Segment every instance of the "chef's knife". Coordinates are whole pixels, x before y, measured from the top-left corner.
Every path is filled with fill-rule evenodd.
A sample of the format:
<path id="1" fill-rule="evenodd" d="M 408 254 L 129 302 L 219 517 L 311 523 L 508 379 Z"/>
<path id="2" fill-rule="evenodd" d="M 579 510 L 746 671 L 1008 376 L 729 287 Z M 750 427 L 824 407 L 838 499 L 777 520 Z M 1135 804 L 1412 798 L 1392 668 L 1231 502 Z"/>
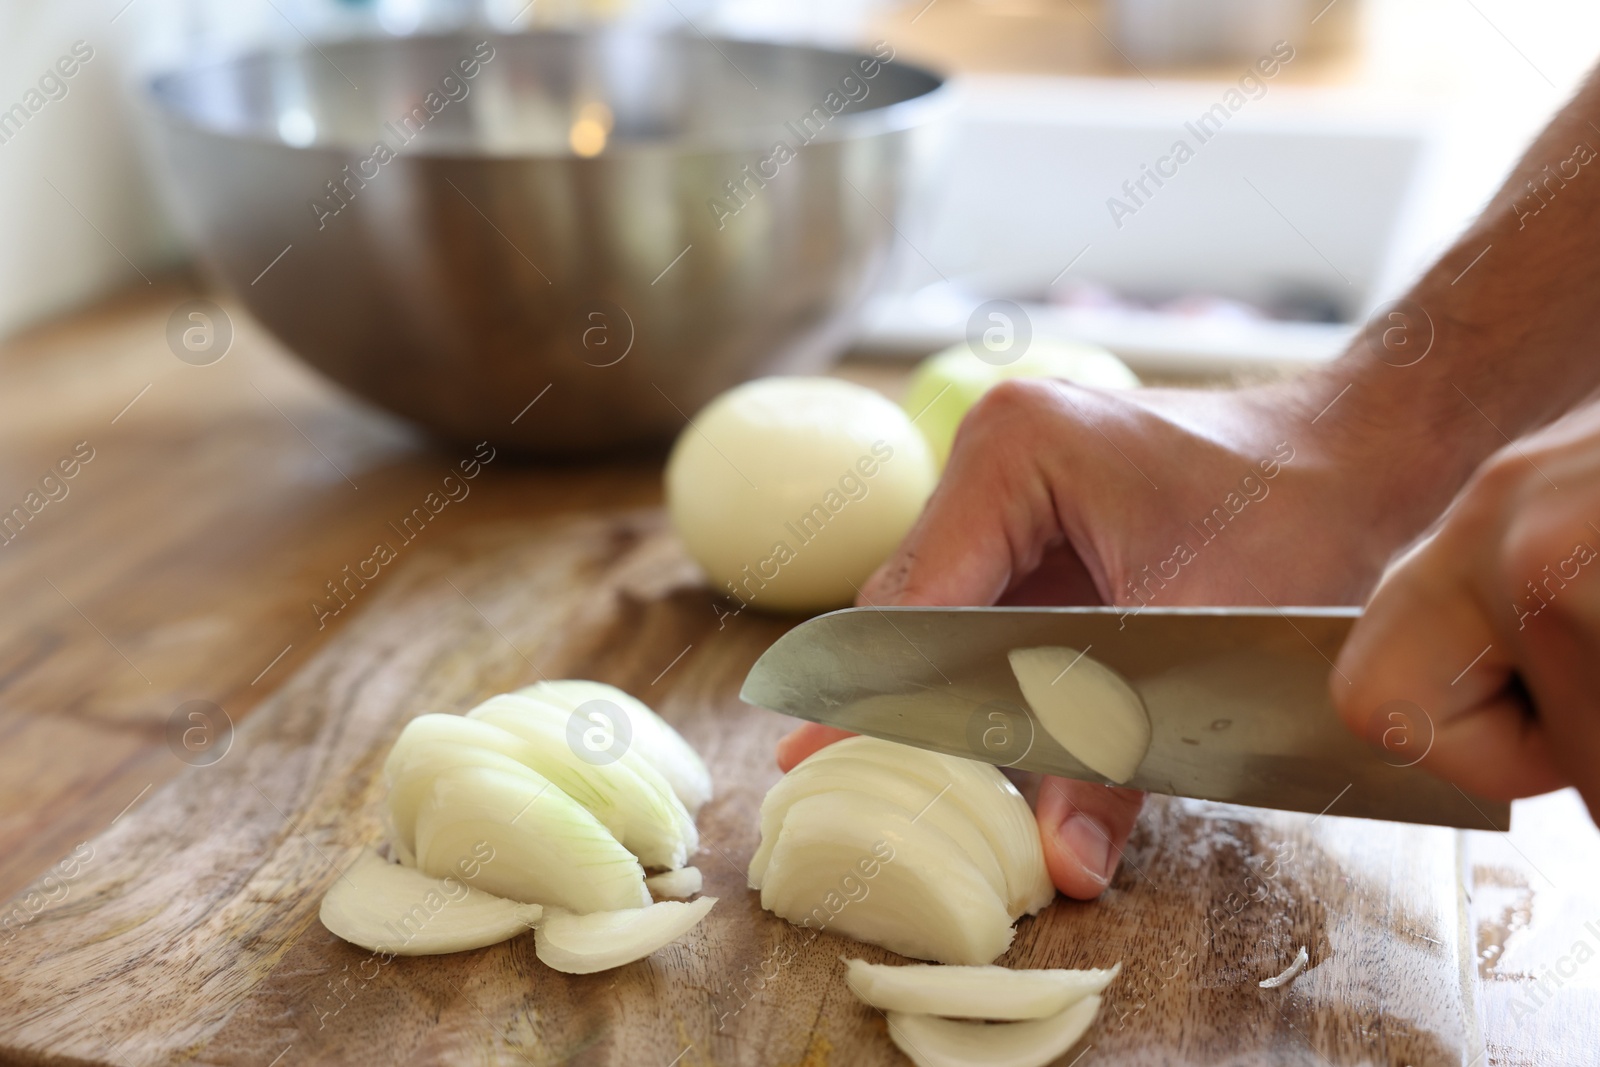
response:
<path id="1" fill-rule="evenodd" d="M 1018 647 L 1067 646 L 1117 671 L 1140 693 L 1153 727 L 1149 750 L 1127 787 L 1166 794 L 1263 807 L 1490 830 L 1509 829 L 1509 805 L 1472 796 L 1414 766 L 1433 743 L 1433 725 L 1425 709 L 1402 705 L 1374 728 L 1392 734 L 1382 749 L 1350 734 L 1332 707 L 1327 687 L 1337 653 L 1360 610 L 1339 608 L 1260 610 L 1234 608 L 869 608 L 840 610 L 801 623 L 776 641 L 753 666 L 740 695 L 749 703 L 820 723 L 948 754 L 1081 780 L 1104 782 L 1038 725 L 1011 671 L 1006 653 Z"/>

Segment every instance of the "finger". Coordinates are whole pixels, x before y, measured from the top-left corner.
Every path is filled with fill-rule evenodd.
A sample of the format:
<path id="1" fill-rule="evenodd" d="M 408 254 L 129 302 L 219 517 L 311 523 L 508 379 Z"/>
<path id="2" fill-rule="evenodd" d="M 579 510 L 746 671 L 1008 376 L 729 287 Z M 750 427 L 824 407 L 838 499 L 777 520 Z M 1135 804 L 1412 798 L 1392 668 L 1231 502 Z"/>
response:
<path id="1" fill-rule="evenodd" d="M 1064 542 L 1047 547 L 1038 566 L 1024 576 L 1017 577 L 998 603 L 1004 606 L 1037 606 L 1092 605 L 1103 603 L 1092 577 L 1078 553 L 1068 544 Z"/>
<path id="2" fill-rule="evenodd" d="M 1000 384 L 985 394 L 964 419 L 945 472 L 914 527 L 897 550 L 862 588 L 862 603 L 935 605 L 995 603 L 1017 579 L 1035 569 L 1048 546 L 1062 538 L 1050 482 L 1040 462 L 1038 441 L 1060 438 L 1058 401 L 1044 383 L 1015 380 Z"/>
<path id="3" fill-rule="evenodd" d="M 806 758 L 818 750 L 835 742 L 855 735 L 839 728 L 808 722 L 799 727 L 780 740 L 776 751 L 778 768 L 786 774 Z"/>
<path id="4" fill-rule="evenodd" d="M 1534 575 L 1547 602 L 1524 618 L 1524 626 L 1506 632 L 1507 643 L 1514 647 L 1520 675 L 1538 712 L 1537 740 L 1547 747 L 1547 759 L 1565 773 L 1561 777 L 1577 786 L 1592 810 L 1600 806 L 1600 768 L 1595 758 L 1600 748 L 1600 639 L 1600 579 L 1583 571 L 1594 563 L 1595 552 L 1586 544 L 1580 546 L 1587 554 L 1580 557 L 1574 552 L 1572 528 L 1588 533 L 1581 521 L 1553 524 L 1522 556 L 1513 573 Z"/>
<path id="5" fill-rule="evenodd" d="M 1329 683 L 1335 705 L 1350 730 L 1385 752 L 1385 759 L 1397 766 L 1418 765 L 1477 795 L 1499 800 L 1545 792 L 1563 784 L 1563 776 L 1552 761 L 1544 733 L 1534 723 L 1516 686 L 1514 653 L 1483 605 L 1483 597 L 1470 583 L 1492 569 L 1463 532 L 1447 527 L 1401 561 L 1382 582 L 1343 648 Z"/>
<path id="6" fill-rule="evenodd" d="M 1104 892 L 1122 859 L 1125 844 L 1145 798 L 1143 792 L 1047 776 L 1042 780 L 1036 813 L 1046 865 L 1054 884 L 1062 893 L 1077 899 L 1091 899 Z"/>

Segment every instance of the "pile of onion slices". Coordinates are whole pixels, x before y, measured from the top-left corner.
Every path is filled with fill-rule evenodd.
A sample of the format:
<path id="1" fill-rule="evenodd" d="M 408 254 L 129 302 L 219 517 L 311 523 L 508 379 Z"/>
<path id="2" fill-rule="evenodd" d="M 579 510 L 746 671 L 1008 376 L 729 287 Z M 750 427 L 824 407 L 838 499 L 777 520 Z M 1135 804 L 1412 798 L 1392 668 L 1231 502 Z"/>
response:
<path id="1" fill-rule="evenodd" d="M 1013 785 L 994 766 L 862 736 L 850 738 L 816 751 L 777 782 L 763 801 L 760 818 L 761 843 L 749 866 L 749 885 L 761 891 L 761 906 L 790 922 L 876 944 L 905 956 L 951 964 L 989 964 L 1010 946 L 1015 919 L 1042 910 L 1054 897 L 1032 811 Z"/>
<path id="2" fill-rule="evenodd" d="M 703 761 L 676 731 L 643 703 L 611 686 L 585 680 L 546 681 L 490 699 L 464 715 L 424 714 L 406 725 L 382 769 L 389 790 L 386 817 L 392 861 L 369 849 L 328 889 L 319 913 L 332 933 L 366 949 L 396 955 L 444 954 L 493 944 L 534 928 L 538 958 L 556 970 L 588 974 L 638 960 L 680 937 L 701 920 L 717 899 L 674 900 L 699 893 L 701 878 L 686 862 L 699 846 L 694 814 L 711 796 L 711 781 Z"/>

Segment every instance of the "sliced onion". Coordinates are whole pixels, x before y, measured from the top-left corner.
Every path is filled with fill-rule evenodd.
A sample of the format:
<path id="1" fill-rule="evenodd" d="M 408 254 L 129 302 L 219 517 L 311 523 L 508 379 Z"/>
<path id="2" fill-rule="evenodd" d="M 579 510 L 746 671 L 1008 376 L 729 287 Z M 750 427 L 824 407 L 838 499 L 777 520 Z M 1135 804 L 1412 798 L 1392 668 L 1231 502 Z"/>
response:
<path id="1" fill-rule="evenodd" d="M 687 899 L 703 889 L 703 880 L 701 871 L 695 866 L 687 866 L 682 868 L 648 876 L 645 880 L 647 887 L 655 898 L 680 899 Z"/>
<path id="2" fill-rule="evenodd" d="M 1001 1021 L 1035 1019 L 1055 1015 L 1090 995 L 1099 994 L 1120 971 L 1120 963 L 1110 969 L 1038 969 L 1018 970 L 997 966 L 879 965 L 857 959 L 848 961 L 847 985 L 862 1001 L 881 1010 L 959 1018 Z"/>
<path id="3" fill-rule="evenodd" d="M 991 765 L 862 736 L 841 741 L 818 750 L 790 772 L 786 778 L 821 773 L 836 760 L 858 760 L 878 765 L 878 772 L 852 765 L 863 773 L 855 788 L 890 799 L 881 783 L 889 781 L 912 781 L 924 789 L 924 804 L 936 797 L 929 812 L 936 808 L 960 810 L 988 839 L 1006 882 L 1004 898 L 1011 917 L 1037 913 L 1054 899 L 1055 889 L 1046 870 L 1036 821 L 1025 800 L 999 770 Z M 752 882 L 757 885 L 764 872 L 752 863 Z"/>
<path id="4" fill-rule="evenodd" d="M 329 889 L 322 901 L 319 914 L 322 924 L 336 936 L 371 951 L 399 955 L 425 955 L 458 952 L 498 943 L 531 929 L 541 916 L 542 907 L 501 898 L 468 886 L 466 870 L 435 879 L 414 868 L 388 862 L 370 848 Z"/>
<path id="5" fill-rule="evenodd" d="M 1102 998 L 1091 994 L 1057 1015 L 1028 1021 L 992 1023 L 958 1021 L 926 1015 L 889 1012 L 887 1018 L 890 1038 L 919 1067 L 1043 1067 L 1060 1057 L 1081 1039 L 1093 1022 Z"/>
<path id="6" fill-rule="evenodd" d="M 681 866 L 698 847 L 698 833 L 692 817 L 663 777 L 637 753 L 623 752 L 615 759 L 589 760 L 574 750 L 569 734 L 570 713 L 538 700 L 511 694 L 496 696 L 468 712 L 466 720 L 493 726 L 523 742 L 526 747 L 517 750 L 517 757 L 550 780 L 593 814 L 646 866 L 672 869 Z"/>
<path id="7" fill-rule="evenodd" d="M 415 865 L 415 816 L 439 775 L 449 770 L 465 767 L 486 767 L 516 774 L 530 768 L 516 756 L 519 744 L 526 744 L 488 724 L 472 722 L 455 715 L 423 715 L 408 725 L 388 757 L 383 773 L 388 786 L 386 820 L 397 857 L 405 864 Z"/>
<path id="8" fill-rule="evenodd" d="M 1024 698 L 1048 733 L 1085 766 L 1118 784 L 1132 778 L 1150 746 L 1151 734 L 1150 718 L 1138 693 L 1120 674 L 1075 649 L 1056 646 L 1013 649 L 1008 658 Z"/>
<path id="9" fill-rule="evenodd" d="M 789 921 L 875 944 L 907 956 L 955 964 L 987 964 L 1004 952 L 1012 939 L 1011 917 L 1003 902 L 949 836 L 916 819 L 915 815 L 867 793 L 840 790 L 799 799 L 789 808 L 772 849 L 761 892 L 762 907 Z"/>
<path id="10" fill-rule="evenodd" d="M 643 958 L 681 937 L 701 921 L 717 901 L 716 897 L 702 897 L 691 903 L 661 902 L 634 909 L 576 915 L 551 910 L 536 932 L 536 951 L 540 960 L 553 969 L 570 974 L 587 974 L 620 966 Z"/>
<path id="11" fill-rule="evenodd" d="M 795 802 L 806 797 L 842 790 L 866 791 L 914 816 L 921 812 L 918 821 L 946 834 L 956 843 L 998 896 L 1005 898 L 1009 889 L 990 840 L 957 803 L 943 803 L 948 796 L 908 775 L 884 773 L 883 766 L 874 760 L 832 758 L 795 770 L 777 782 L 762 801 L 760 820 L 761 842 L 749 866 L 751 887 L 760 890 L 770 856 L 785 816 Z"/>
<path id="12" fill-rule="evenodd" d="M 520 772 L 484 767 L 454 767 L 439 774 L 419 808 L 416 821 L 416 864 L 424 872 L 441 878 L 476 858 L 482 866 L 473 883 L 489 893 L 528 903 L 538 903 L 579 913 L 643 907 L 651 902 L 639 863 L 592 814 L 534 771 L 520 767 Z M 485 846 L 493 853 L 489 860 L 482 857 Z"/>
<path id="13" fill-rule="evenodd" d="M 633 747 L 668 783 L 692 816 L 712 797 L 712 783 L 708 769 L 698 754 L 676 730 L 643 702 L 616 687 L 595 681 L 567 679 L 542 681 L 519 690 L 517 694 L 546 702 L 570 712 L 591 700 L 606 700 L 616 705 L 629 716 Z"/>

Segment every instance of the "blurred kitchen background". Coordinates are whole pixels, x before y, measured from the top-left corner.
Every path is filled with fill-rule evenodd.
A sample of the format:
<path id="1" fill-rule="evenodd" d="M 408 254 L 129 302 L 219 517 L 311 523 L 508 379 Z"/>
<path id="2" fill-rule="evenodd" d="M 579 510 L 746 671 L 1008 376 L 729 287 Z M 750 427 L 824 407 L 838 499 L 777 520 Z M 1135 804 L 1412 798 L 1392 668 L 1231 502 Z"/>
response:
<path id="1" fill-rule="evenodd" d="M 959 339 L 977 302 L 1001 296 L 1027 308 L 1036 335 L 1061 334 L 1104 343 L 1141 372 L 1165 375 L 1323 359 L 1336 354 L 1355 322 L 1397 291 L 1480 206 L 1522 147 L 1587 70 L 1600 37 L 1600 5 L 1580 0 L 881 0 L 108 0 L 102 3 L 0 1 L 0 108 L 21 100 L 77 41 L 94 53 L 32 119 L 0 145 L 0 334 L 11 334 L 105 293 L 186 269 L 187 252 L 163 208 L 138 87 L 153 71 L 254 48 L 373 34 L 409 35 L 470 23 L 506 30 L 618 21 L 675 31 L 853 46 L 889 41 L 897 58 L 953 74 L 954 101 L 901 215 L 893 265 L 851 343 L 859 353 L 917 356 Z M 1230 118 L 1226 136 L 1203 147 L 1174 180 L 1118 219 L 1107 205 L 1280 39 L 1293 42 L 1294 55 Z"/>

